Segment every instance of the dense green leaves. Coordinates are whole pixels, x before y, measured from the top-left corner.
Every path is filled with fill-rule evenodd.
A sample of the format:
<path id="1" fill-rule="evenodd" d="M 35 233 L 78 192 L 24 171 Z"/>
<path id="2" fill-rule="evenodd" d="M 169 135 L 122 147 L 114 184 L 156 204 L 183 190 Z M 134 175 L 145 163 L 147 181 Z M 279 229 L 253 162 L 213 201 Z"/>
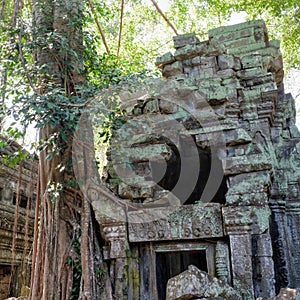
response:
<path id="1" fill-rule="evenodd" d="M 125 1 L 120 53 L 117 58 L 119 34 L 121 0 L 108 0 L 102 1 L 92 0 L 93 12 L 88 1 L 84 2 L 84 17 L 81 21 L 74 17 L 69 19 L 69 26 L 83 27 L 83 51 L 84 65 L 67 63 L 76 60 L 78 53 L 70 47 L 67 36 L 61 31 L 53 30 L 47 26 L 51 20 L 45 21 L 45 27 L 35 27 L 30 20 L 35 7 L 30 1 L 15 7 L 16 1 L 2 1 L 0 8 L 0 61 L 1 101 L 6 104 L 1 107 L 1 114 L 18 121 L 25 126 L 34 122 L 38 128 L 48 125 L 60 128 L 60 138 L 64 140 L 71 134 L 85 104 L 88 100 L 102 90 L 125 81 L 134 81 L 138 76 L 131 74 L 154 74 L 155 68 L 153 64 L 156 56 L 172 49 L 172 37 L 174 33 L 149 0 L 137 0 Z M 271 38 L 280 39 L 286 66 L 300 68 L 300 4 L 292 0 L 284 1 L 278 0 L 274 1 L 260 0 L 255 2 L 251 1 L 231 0 L 222 1 L 216 0 L 207 1 L 167 0 L 159 0 L 157 3 L 166 16 L 180 33 L 194 32 L 204 39 L 209 28 L 226 24 L 233 12 L 246 12 L 249 19 L 263 18 L 267 23 Z M 79 87 L 77 95 L 66 95 L 66 90 L 60 84 L 67 81 L 67 75 L 61 73 L 61 78 L 57 78 L 52 64 L 47 62 L 36 66 L 35 62 L 37 53 L 43 51 L 51 56 L 50 62 L 59 57 L 68 73 L 74 67 L 77 73 L 82 73 L 87 80 Z M 107 54 L 100 32 L 94 20 L 97 20 L 102 29 L 111 54 Z"/>

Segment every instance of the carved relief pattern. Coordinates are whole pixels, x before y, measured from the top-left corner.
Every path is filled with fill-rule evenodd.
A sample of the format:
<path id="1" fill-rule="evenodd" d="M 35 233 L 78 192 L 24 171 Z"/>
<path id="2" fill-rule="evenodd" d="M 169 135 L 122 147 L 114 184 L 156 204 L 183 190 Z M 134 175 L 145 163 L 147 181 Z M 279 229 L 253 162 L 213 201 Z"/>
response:
<path id="1" fill-rule="evenodd" d="M 132 212 L 129 213 L 129 222 L 128 226 L 129 232 L 129 240 L 132 242 L 155 241 L 165 240 L 190 239 L 213 237 L 219 237 L 223 236 L 223 231 L 220 206 L 217 203 L 212 205 L 207 205 L 203 207 L 199 206 L 189 206 L 164 208 L 163 213 L 161 209 L 151 209 L 151 213 L 154 220 L 147 222 L 142 222 L 143 217 L 140 213 Z"/>
<path id="2" fill-rule="evenodd" d="M 121 225 L 113 225 L 104 227 L 103 231 L 105 240 L 109 242 L 110 246 L 109 251 L 109 258 L 112 259 L 117 258 L 121 258 L 126 256 L 126 249 L 128 249 L 128 245 L 126 232 L 126 228 L 124 224 L 119 224 Z"/>
<path id="3" fill-rule="evenodd" d="M 229 252 L 228 245 L 224 242 L 218 241 L 216 247 L 216 270 L 218 278 L 224 282 L 229 283 L 230 283 L 230 279 L 229 260 Z"/>
<path id="4" fill-rule="evenodd" d="M 242 235 L 234 235 L 230 236 L 230 244 L 232 256 L 231 255 L 232 265 L 233 283 L 234 287 L 243 292 L 246 292 L 247 294 L 251 294 L 250 298 L 246 298 L 250 296 L 248 296 L 244 299 L 253 299 L 253 289 L 252 266 L 252 253 L 250 245 L 251 245 L 251 234 L 244 234 Z"/>

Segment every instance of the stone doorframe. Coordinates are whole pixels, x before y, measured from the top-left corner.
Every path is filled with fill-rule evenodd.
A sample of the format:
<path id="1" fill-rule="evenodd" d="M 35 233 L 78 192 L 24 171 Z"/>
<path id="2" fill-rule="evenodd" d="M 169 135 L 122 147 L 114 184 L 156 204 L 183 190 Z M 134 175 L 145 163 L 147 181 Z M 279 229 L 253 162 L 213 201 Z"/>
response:
<path id="1" fill-rule="evenodd" d="M 189 242 L 184 242 L 180 244 L 168 243 L 152 243 L 137 245 L 140 251 L 144 258 L 143 263 L 149 266 L 149 270 L 142 270 L 144 268 L 140 265 L 139 272 L 140 270 L 140 295 L 144 295 L 144 300 L 158 300 L 157 277 L 157 253 L 184 252 L 205 251 L 207 267 L 208 271 L 207 272 L 210 276 L 215 277 L 218 270 L 220 270 L 216 264 L 221 263 L 221 257 L 216 258 L 216 248 L 218 247 L 216 241 L 209 242 L 200 240 L 199 241 Z M 230 281 L 230 271 L 228 268 L 227 273 L 228 277 L 227 280 Z M 229 257 L 227 257 L 227 261 L 229 261 Z M 149 271 L 148 275 L 145 273 Z M 229 251 L 226 252 L 229 254 Z"/>

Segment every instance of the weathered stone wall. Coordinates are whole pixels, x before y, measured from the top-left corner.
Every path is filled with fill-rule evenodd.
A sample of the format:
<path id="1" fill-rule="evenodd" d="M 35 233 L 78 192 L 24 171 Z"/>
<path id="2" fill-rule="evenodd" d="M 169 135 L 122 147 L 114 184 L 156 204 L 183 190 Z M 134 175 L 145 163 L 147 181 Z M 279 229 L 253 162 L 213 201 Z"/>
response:
<path id="1" fill-rule="evenodd" d="M 37 176 L 37 161 L 27 160 L 14 167 L 10 167 L 9 164 L 1 163 L 0 166 L 0 255 L 0 299 L 5 299 L 9 296 L 16 295 L 20 295 L 22 287 L 29 286 L 32 248 L 34 225 L 34 214 L 35 196 Z M 17 143 L 11 143 L 10 146 L 1 151 L 1 155 L 4 154 L 13 153 L 18 150 L 19 146 Z M 18 200 L 20 206 L 16 206 Z"/>
<path id="2" fill-rule="evenodd" d="M 295 125 L 295 107 L 293 97 L 284 93 L 282 59 L 278 41 L 269 41 L 266 26 L 262 20 L 210 30 L 208 41 L 200 41 L 193 33 L 174 37 L 175 53 L 170 52 L 158 58 L 156 63 L 165 79 L 154 81 L 127 95 L 122 95 L 122 106 L 127 114 L 114 125 L 111 147 L 108 152 L 107 185 L 110 190 L 90 185 L 87 192 L 94 209 L 104 241 L 104 259 L 107 263 L 115 299 L 140 299 L 147 300 L 176 299 L 235 299 L 248 300 L 273 297 L 283 287 L 300 288 L 300 252 L 299 247 L 300 201 L 300 134 Z M 36 165 L 25 161 L 22 167 L 11 168 L 4 164 L 0 165 L 0 293 L 13 286 L 16 295 L 21 287 L 28 284 L 30 263 L 29 255 L 33 231 L 34 188 L 36 179 Z M 7 279 L 13 260 L 15 264 L 15 277 Z M 18 218 L 15 218 L 17 197 L 19 201 Z M 10 251 L 15 236 L 15 254 Z M 11 152 L 18 145 L 12 144 Z"/>
<path id="3" fill-rule="evenodd" d="M 158 80 L 128 96 L 121 96 L 126 115 L 114 128 L 112 142 L 108 155 L 107 184 L 117 197 L 102 191 L 93 203 L 96 214 L 103 227 L 102 232 L 107 244 L 105 259 L 110 261 L 115 280 L 114 289 L 119 299 L 164 299 L 166 295 L 158 281 L 175 276 L 174 265 L 186 262 L 186 254 L 196 253 L 206 266 L 196 261 L 197 267 L 225 283 L 231 284 L 243 300 L 274 296 L 281 287 L 300 287 L 298 270 L 300 261 L 299 241 L 300 203 L 299 198 L 300 134 L 295 125 L 295 110 L 293 97 L 284 94 L 282 58 L 278 41 L 269 41 L 266 27 L 263 21 L 259 20 L 210 30 L 208 41 L 200 41 L 193 33 L 174 37 L 175 52 L 166 54 L 158 58 L 156 64 L 162 71 L 165 80 Z M 103 217 L 101 209 L 101 198 L 106 204 L 110 198 L 124 204 L 119 217 Z M 172 295 L 185 293 L 172 290 Z M 173 282 L 172 287 L 180 286 Z"/>
<path id="4" fill-rule="evenodd" d="M 194 35 L 187 35 L 174 38 L 176 50 L 173 57 L 169 54 L 158 59 L 157 63 L 166 77 L 178 77 L 184 74 L 190 78 L 194 78 L 199 90 L 209 102 L 215 111 L 226 121 L 236 122 L 234 130 L 230 132 L 223 124 L 220 129 L 224 131 L 227 147 L 227 156 L 223 161 L 224 171 L 227 179 L 228 189 L 226 196 L 227 207 L 224 207 L 223 212 L 227 232 L 230 237 L 233 271 L 237 277 L 249 273 L 248 281 L 249 287 L 254 281 L 254 291 L 256 296 L 263 296 L 272 291 L 273 279 L 273 262 L 271 258 L 274 254 L 276 282 L 276 288 L 286 286 L 299 288 L 299 274 L 296 270 L 299 266 L 299 219 L 298 215 L 299 197 L 299 132 L 295 125 L 295 110 L 293 97 L 284 94 L 282 61 L 278 41 L 268 41 L 267 31 L 262 20 L 232 26 L 219 28 L 209 31 L 209 41 L 199 43 Z M 268 205 L 271 209 L 271 231 L 273 246 L 272 250 L 268 222 L 270 213 Z M 229 141 L 234 134 L 237 141 Z M 247 245 L 244 254 L 241 245 Z M 247 231 L 251 234 L 247 240 L 246 235 Z M 253 264 L 253 271 L 248 272 Z M 252 244 L 252 249 L 247 247 Z"/>

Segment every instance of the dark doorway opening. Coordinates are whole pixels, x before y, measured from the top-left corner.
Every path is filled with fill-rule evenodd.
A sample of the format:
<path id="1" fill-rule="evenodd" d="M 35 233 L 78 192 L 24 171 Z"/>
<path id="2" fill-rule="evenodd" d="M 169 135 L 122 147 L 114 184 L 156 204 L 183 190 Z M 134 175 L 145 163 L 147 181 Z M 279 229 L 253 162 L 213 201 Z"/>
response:
<path id="1" fill-rule="evenodd" d="M 191 153 L 186 153 L 183 151 L 179 151 L 172 145 L 168 145 L 172 150 L 172 155 L 167 162 L 167 169 L 162 179 L 158 182 L 157 178 L 160 178 L 163 167 L 161 162 L 151 162 L 151 171 L 153 180 L 164 189 L 172 192 L 180 201 L 184 205 L 204 202 L 205 203 L 210 202 L 224 204 L 226 201 L 225 195 L 228 190 L 221 160 L 217 156 L 216 154 L 212 155 L 210 149 L 202 149 L 197 146 L 196 151 L 191 151 Z M 215 178 L 219 178 L 221 176 L 222 179 L 220 183 L 219 180 L 214 182 Z M 191 180 L 195 180 L 195 184 L 191 184 Z M 182 168 L 182 161 L 184 161 L 184 168 Z M 209 195 L 210 199 L 203 199 Z M 196 169 L 198 174 L 194 174 Z M 203 194 L 205 189 L 205 197 Z M 184 175 L 182 173 L 184 169 Z"/>
<path id="2" fill-rule="evenodd" d="M 19 196 L 19 200 L 18 198 L 19 203 L 19 207 L 26 208 L 27 206 L 28 198 L 25 194 L 21 193 Z M 16 205 L 17 199 L 17 195 L 18 194 L 14 193 L 13 200 L 13 205 Z"/>
<path id="3" fill-rule="evenodd" d="M 193 265 L 203 271 L 208 272 L 206 256 L 206 250 L 198 250 L 196 251 L 168 252 L 156 252 L 156 278 L 157 286 L 158 300 L 166 300 L 166 289 L 168 280 L 173 277 L 179 274 L 188 269 L 188 265 Z"/>
<path id="4" fill-rule="evenodd" d="M 0 300 L 6 299 L 11 296 L 11 285 L 12 281 L 11 274 L 11 267 L 9 266 L 4 265 L 0 265 Z"/>

